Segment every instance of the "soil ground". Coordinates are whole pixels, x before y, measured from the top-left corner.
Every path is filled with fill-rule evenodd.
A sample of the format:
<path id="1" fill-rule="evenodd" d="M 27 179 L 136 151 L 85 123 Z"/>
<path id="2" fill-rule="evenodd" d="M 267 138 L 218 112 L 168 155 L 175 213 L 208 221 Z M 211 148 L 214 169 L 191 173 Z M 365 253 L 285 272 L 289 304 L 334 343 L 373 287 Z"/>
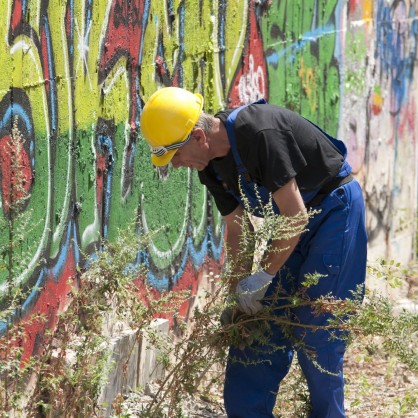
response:
<path id="1" fill-rule="evenodd" d="M 345 368 L 346 382 L 346 404 L 347 418 L 398 417 L 418 417 L 418 373 L 410 371 L 407 367 L 395 359 L 386 357 L 378 353 L 370 354 L 361 353 L 358 349 L 352 348 L 347 356 Z"/>

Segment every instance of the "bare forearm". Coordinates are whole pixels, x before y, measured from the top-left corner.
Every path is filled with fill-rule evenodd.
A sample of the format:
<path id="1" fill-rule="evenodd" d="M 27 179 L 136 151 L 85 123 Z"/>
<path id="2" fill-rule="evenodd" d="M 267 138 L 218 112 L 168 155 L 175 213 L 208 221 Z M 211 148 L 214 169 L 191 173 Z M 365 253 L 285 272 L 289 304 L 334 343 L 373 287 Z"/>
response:
<path id="1" fill-rule="evenodd" d="M 290 255 L 294 250 L 299 240 L 301 234 L 304 230 L 308 222 L 308 215 L 301 196 L 298 190 L 295 180 L 292 180 L 274 193 L 273 197 L 277 205 L 280 209 L 281 216 L 285 221 L 272 237 L 272 243 L 265 253 L 261 263 L 262 268 L 269 274 L 276 274 L 279 269 L 283 266 Z"/>
<path id="2" fill-rule="evenodd" d="M 295 248 L 299 239 L 299 235 L 293 238 L 288 240 L 277 240 L 273 242 L 265 253 L 261 262 L 261 266 L 263 270 L 270 274 L 275 275 L 285 263 Z"/>
<path id="3" fill-rule="evenodd" d="M 230 281 L 231 285 L 231 289 L 235 289 L 237 282 L 242 278 L 251 274 L 252 267 L 253 261 L 254 247 L 250 248 L 243 248 L 242 245 L 241 236 L 235 236 L 229 236 L 226 242 L 227 250 L 227 260 L 230 265 L 231 271 L 231 276 Z"/>

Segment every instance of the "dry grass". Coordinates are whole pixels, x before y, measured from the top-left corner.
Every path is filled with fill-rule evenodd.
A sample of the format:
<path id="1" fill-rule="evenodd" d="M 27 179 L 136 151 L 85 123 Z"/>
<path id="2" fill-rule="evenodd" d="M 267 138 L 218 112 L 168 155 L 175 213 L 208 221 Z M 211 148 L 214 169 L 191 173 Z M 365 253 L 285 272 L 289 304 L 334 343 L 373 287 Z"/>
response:
<path id="1" fill-rule="evenodd" d="M 353 345 L 347 354 L 345 364 L 346 386 L 346 402 L 347 418 L 398 417 L 418 417 L 418 373 L 412 371 L 393 357 L 388 357 L 380 352 L 370 353 Z"/>

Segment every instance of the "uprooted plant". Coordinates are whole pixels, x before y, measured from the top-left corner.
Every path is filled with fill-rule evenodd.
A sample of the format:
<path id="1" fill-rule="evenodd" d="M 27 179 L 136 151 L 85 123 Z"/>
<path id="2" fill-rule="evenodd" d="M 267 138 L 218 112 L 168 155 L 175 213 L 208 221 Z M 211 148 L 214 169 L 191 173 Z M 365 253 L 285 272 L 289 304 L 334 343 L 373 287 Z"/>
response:
<path id="1" fill-rule="evenodd" d="M 325 373 L 331 373 L 317 364 L 315 353 L 304 343 L 303 338 L 295 338 L 294 327 L 328 331 L 330 339 L 345 339 L 347 344 L 359 337 L 382 337 L 385 351 L 395 354 L 413 370 L 418 370 L 418 352 L 417 348 L 418 316 L 407 312 L 395 314 L 389 300 L 375 293 L 368 293 L 364 303 L 362 287 L 354 291 L 351 299 L 341 301 L 330 294 L 314 300 L 308 297 L 307 289 L 325 278 L 314 272 L 306 277 L 301 287 L 291 294 L 285 294 L 279 285 L 277 291 L 270 297 L 270 301 L 281 298 L 279 312 L 276 304 L 267 303 L 257 315 L 246 315 L 237 309 L 236 300 L 229 295 L 229 283 L 237 278 L 231 272 L 241 270 L 232 265 L 232 261 L 240 266 L 248 265 L 247 260 L 253 256 L 254 248 L 268 249 L 272 240 L 287 238 L 300 233 L 301 215 L 291 218 L 274 216 L 271 203 L 264 208 L 264 221 L 254 230 L 244 226 L 248 224 L 243 221 L 244 230 L 240 255 L 226 265 L 220 276 L 215 290 L 208 291 L 201 297 L 205 300 L 201 307 L 195 308 L 189 322 L 178 329 L 175 340 L 169 339 L 163 344 L 154 341 L 159 348 L 166 373 L 165 378 L 159 382 L 159 388 L 150 401 L 141 405 L 139 416 L 148 417 L 182 417 L 184 413 L 182 409 L 183 401 L 190 395 L 210 398 L 211 387 L 222 384 L 223 375 L 222 371 L 225 365 L 229 346 L 257 349 L 261 347 L 265 351 L 283 349 L 270 344 L 270 324 L 278 324 L 286 333 L 299 352 L 303 352 Z M 302 306 L 308 306 L 319 314 L 328 314 L 329 320 L 325 326 L 319 326 L 300 323 L 291 312 Z M 393 263 L 386 264 L 382 261 L 377 268 L 370 269 L 370 274 L 378 273 L 387 280 L 395 282 L 399 271 L 393 268 Z M 302 404 L 299 408 L 302 414 L 309 410 L 309 402 L 306 391 L 301 390 Z M 124 410 L 123 405 L 119 405 L 121 416 L 130 417 L 129 410 Z M 256 256 L 252 269 L 259 269 Z M 315 216 L 316 212 L 312 211 L 307 216 Z"/>

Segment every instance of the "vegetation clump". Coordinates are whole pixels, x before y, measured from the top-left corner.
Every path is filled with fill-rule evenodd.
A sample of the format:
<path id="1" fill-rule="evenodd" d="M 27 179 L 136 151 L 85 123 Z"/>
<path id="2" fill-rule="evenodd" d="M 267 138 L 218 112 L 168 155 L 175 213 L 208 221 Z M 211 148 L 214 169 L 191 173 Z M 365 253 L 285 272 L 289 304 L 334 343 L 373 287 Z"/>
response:
<path id="1" fill-rule="evenodd" d="M 270 324 L 279 324 L 299 349 L 306 352 L 315 364 L 315 355 L 293 331 L 297 327 L 310 327 L 301 323 L 290 312 L 297 306 L 309 306 L 319 313 L 327 313 L 330 319 L 327 325 L 314 328 L 329 331 L 330 338 L 343 338 L 352 346 L 360 339 L 369 339 L 368 350 L 374 351 L 376 343 L 383 352 L 397 357 L 411 370 L 418 371 L 418 315 L 407 311 L 395 312 L 392 301 L 376 293 L 368 292 L 363 302 L 363 289 L 358 289 L 350 300 L 338 300 L 331 294 L 312 301 L 307 295 L 307 289 L 325 278 L 311 271 L 301 287 L 291 294 L 286 294 L 280 289 L 270 297 L 270 302 L 281 297 L 280 312 L 268 301 L 256 315 L 246 315 L 238 310 L 235 298 L 228 292 L 237 270 L 241 276 L 259 270 L 258 253 L 246 272 L 236 266 L 248 266 L 247 259 L 253 256 L 254 248 L 259 248 L 261 252 L 269 248 L 270 242 L 300 234 L 301 218 L 287 218 L 273 215 L 272 203 L 264 207 L 264 221 L 255 228 L 244 228 L 241 251 L 236 260 L 230 260 L 221 273 L 215 277 L 208 274 L 211 286 L 196 296 L 183 291 L 157 294 L 146 282 L 147 271 L 144 265 L 137 263 L 138 253 L 146 251 L 150 237 L 142 236 L 134 226 L 122 231 L 114 242 L 100 242 L 100 250 L 85 257 L 88 262 L 69 282 L 68 307 L 58 317 L 55 325 L 41 337 L 39 352 L 27 359 L 22 357 L 26 328 L 35 323 L 44 324 L 51 319 L 37 314 L 21 322 L 13 315 L 21 309 L 25 296 L 18 279 L 20 269 L 18 263 L 19 244 L 24 236 L 24 231 L 16 229 L 16 220 L 26 195 L 21 192 L 24 184 L 17 181 L 8 222 L 0 227 L 8 229 L 10 240 L 2 250 L 5 262 L 1 266 L 8 271 L 8 309 L 0 313 L 0 320 L 7 325 L 7 331 L 0 341 L 0 417 L 25 416 L 101 417 L 104 409 L 99 403 L 99 395 L 112 365 L 109 361 L 110 337 L 103 331 L 109 317 L 135 330 L 137 340 L 145 338 L 160 352 L 158 361 L 164 366 L 165 376 L 158 384 L 158 390 L 135 416 L 124 407 L 124 393 L 118 395 L 112 404 L 115 416 L 170 417 L 184 417 L 183 402 L 189 396 L 211 397 L 211 388 L 221 386 L 229 345 L 243 348 L 277 350 L 282 349 L 269 344 Z M 383 261 L 369 268 L 369 275 L 375 275 L 393 285 L 398 285 L 405 273 L 396 263 Z M 298 381 L 293 406 L 297 408 L 292 416 L 303 416 L 309 409 L 309 400 L 303 383 Z M 151 322 L 158 316 L 171 318 L 174 326 L 168 338 L 149 331 Z M 200 301 L 190 309 L 187 321 L 178 314 L 183 303 L 189 303 L 192 297 Z M 414 397 L 410 402 L 405 401 L 402 406 L 409 409 Z"/>

